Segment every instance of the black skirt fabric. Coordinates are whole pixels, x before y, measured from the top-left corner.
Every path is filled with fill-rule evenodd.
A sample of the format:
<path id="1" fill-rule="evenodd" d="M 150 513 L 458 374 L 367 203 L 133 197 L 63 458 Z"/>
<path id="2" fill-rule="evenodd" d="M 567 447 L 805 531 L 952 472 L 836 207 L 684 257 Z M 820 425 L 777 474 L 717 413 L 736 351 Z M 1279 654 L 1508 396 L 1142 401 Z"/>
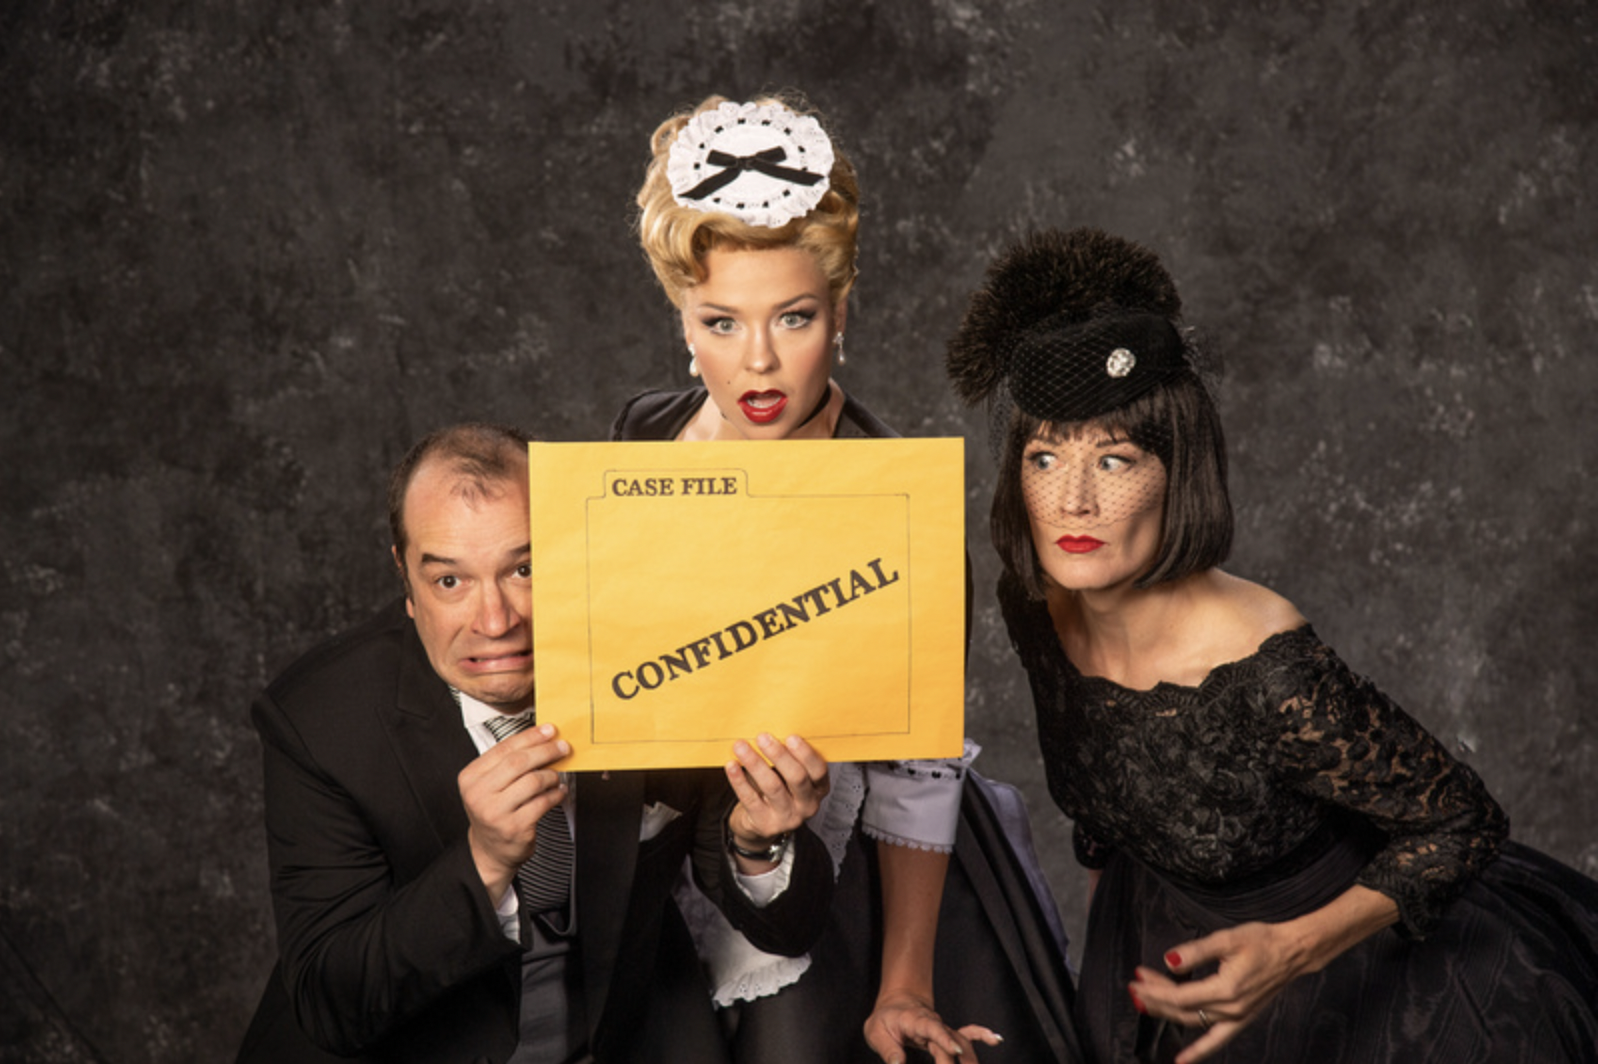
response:
<path id="1" fill-rule="evenodd" d="M 1218 1064 L 1421 1064 L 1519 1064 L 1598 1061 L 1598 884 L 1545 855 L 1510 841 L 1499 858 L 1454 901 L 1425 940 L 1408 940 L 1391 928 L 1365 939 L 1318 973 L 1296 979 L 1212 1060 Z M 1206 889 L 1161 875 L 1121 853 L 1110 858 L 1094 895 L 1076 1004 L 1088 1059 L 1096 1064 L 1169 1062 L 1201 1032 L 1152 1020 L 1134 1011 L 1127 988 L 1138 964 L 1164 971 L 1163 954 L 1173 946 L 1248 920 L 1279 921 L 1301 915 L 1328 902 L 1352 884 L 1378 842 L 1347 834 L 1317 843 L 1291 875 L 1265 877 L 1220 889 Z"/>
<path id="2" fill-rule="evenodd" d="M 1019 792 L 971 772 L 963 790 L 958 835 L 940 910 L 934 976 L 937 1009 L 948 1025 L 983 1024 L 1005 1036 L 1001 1047 L 978 1046 L 981 1064 L 1079 1064 L 1083 1059 L 1071 1018 L 1071 988 L 1062 930 L 1028 837 Z M 881 914 L 873 842 L 856 834 L 844 860 L 829 926 L 812 952 L 812 966 L 798 981 L 778 993 L 723 1010 L 737 1064 L 882 1064 L 863 1039 L 862 1026 L 872 1010 L 880 972 Z M 910 1061 L 930 1059 L 912 1051 Z"/>

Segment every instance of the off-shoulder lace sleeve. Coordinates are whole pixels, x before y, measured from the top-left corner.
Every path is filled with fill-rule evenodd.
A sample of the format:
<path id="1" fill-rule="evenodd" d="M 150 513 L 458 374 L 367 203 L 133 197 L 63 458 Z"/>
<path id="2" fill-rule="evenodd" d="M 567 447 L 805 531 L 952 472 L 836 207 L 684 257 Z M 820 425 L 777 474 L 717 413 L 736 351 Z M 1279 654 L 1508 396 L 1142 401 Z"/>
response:
<path id="1" fill-rule="evenodd" d="M 1350 671 L 1331 650 L 1314 639 L 1312 649 L 1274 663 L 1267 687 L 1282 728 L 1277 747 L 1287 785 L 1315 798 L 1357 811 L 1385 833 L 1389 841 L 1360 875 L 1358 882 L 1393 898 L 1399 907 L 1402 932 L 1413 938 L 1424 938 L 1450 900 L 1494 859 L 1508 832 L 1508 819 L 1472 769 L 1451 757 L 1439 741 L 1368 681 Z"/>

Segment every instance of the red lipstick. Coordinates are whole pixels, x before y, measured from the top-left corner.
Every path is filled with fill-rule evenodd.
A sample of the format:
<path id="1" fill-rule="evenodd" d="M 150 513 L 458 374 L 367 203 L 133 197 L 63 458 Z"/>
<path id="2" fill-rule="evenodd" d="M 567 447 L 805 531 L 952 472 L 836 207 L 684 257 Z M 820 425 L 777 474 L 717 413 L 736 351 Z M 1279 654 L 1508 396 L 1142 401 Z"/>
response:
<path id="1" fill-rule="evenodd" d="M 1103 546 L 1104 542 L 1090 536 L 1073 536 L 1067 535 L 1059 537 L 1056 541 L 1057 546 L 1065 552 L 1075 554 L 1083 554 L 1091 552 Z"/>
<path id="2" fill-rule="evenodd" d="M 758 392 L 751 390 L 743 394 L 738 401 L 738 405 L 746 418 L 755 424 L 767 424 L 777 419 L 787 405 L 788 399 L 785 393 L 777 390 L 763 391 Z"/>

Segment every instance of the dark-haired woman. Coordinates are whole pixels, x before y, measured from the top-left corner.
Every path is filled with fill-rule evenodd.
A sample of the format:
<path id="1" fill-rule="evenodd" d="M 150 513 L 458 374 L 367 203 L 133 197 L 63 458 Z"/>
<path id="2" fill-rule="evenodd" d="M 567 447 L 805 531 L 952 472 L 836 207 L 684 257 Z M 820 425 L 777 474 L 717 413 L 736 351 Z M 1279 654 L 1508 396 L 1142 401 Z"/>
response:
<path id="1" fill-rule="evenodd" d="M 1507 841 L 1508 822 L 1475 773 L 1324 645 L 1293 604 L 1267 588 L 1221 571 L 1233 534 L 1221 426 L 1180 320 L 1180 301 L 1171 279 L 1149 251 L 1094 230 L 1040 233 L 996 260 L 949 349 L 949 369 L 964 399 L 991 402 L 1000 466 L 991 527 L 1004 570 L 998 593 L 1012 641 L 1030 677 L 1051 796 L 1074 821 L 1079 857 L 1098 874 L 1077 997 L 1078 1026 L 1095 1061 L 1513 1061 L 1595 1061 L 1598 1047 L 1598 885 L 1547 857 Z"/>

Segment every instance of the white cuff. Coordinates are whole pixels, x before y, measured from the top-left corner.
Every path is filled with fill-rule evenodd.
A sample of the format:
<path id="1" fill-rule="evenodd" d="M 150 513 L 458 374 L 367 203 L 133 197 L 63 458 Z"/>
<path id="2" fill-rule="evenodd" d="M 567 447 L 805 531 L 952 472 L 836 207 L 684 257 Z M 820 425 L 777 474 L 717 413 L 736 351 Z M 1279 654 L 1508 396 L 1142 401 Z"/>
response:
<path id="1" fill-rule="evenodd" d="M 740 890 L 759 908 L 763 908 L 788 888 L 790 881 L 795 847 L 790 840 L 776 866 L 764 873 L 746 874 L 738 870 L 734 861 L 734 879 Z"/>
<path id="2" fill-rule="evenodd" d="M 494 908 L 505 936 L 512 941 L 520 943 L 519 898 L 514 877 L 511 884 L 506 890 L 504 895 Z"/>
<path id="3" fill-rule="evenodd" d="M 871 838 L 892 844 L 945 853 L 952 852 L 957 832 L 960 801 L 965 773 L 981 748 L 967 738 L 961 759 L 873 762 L 865 766 L 868 788 L 861 816 L 861 830 Z"/>

